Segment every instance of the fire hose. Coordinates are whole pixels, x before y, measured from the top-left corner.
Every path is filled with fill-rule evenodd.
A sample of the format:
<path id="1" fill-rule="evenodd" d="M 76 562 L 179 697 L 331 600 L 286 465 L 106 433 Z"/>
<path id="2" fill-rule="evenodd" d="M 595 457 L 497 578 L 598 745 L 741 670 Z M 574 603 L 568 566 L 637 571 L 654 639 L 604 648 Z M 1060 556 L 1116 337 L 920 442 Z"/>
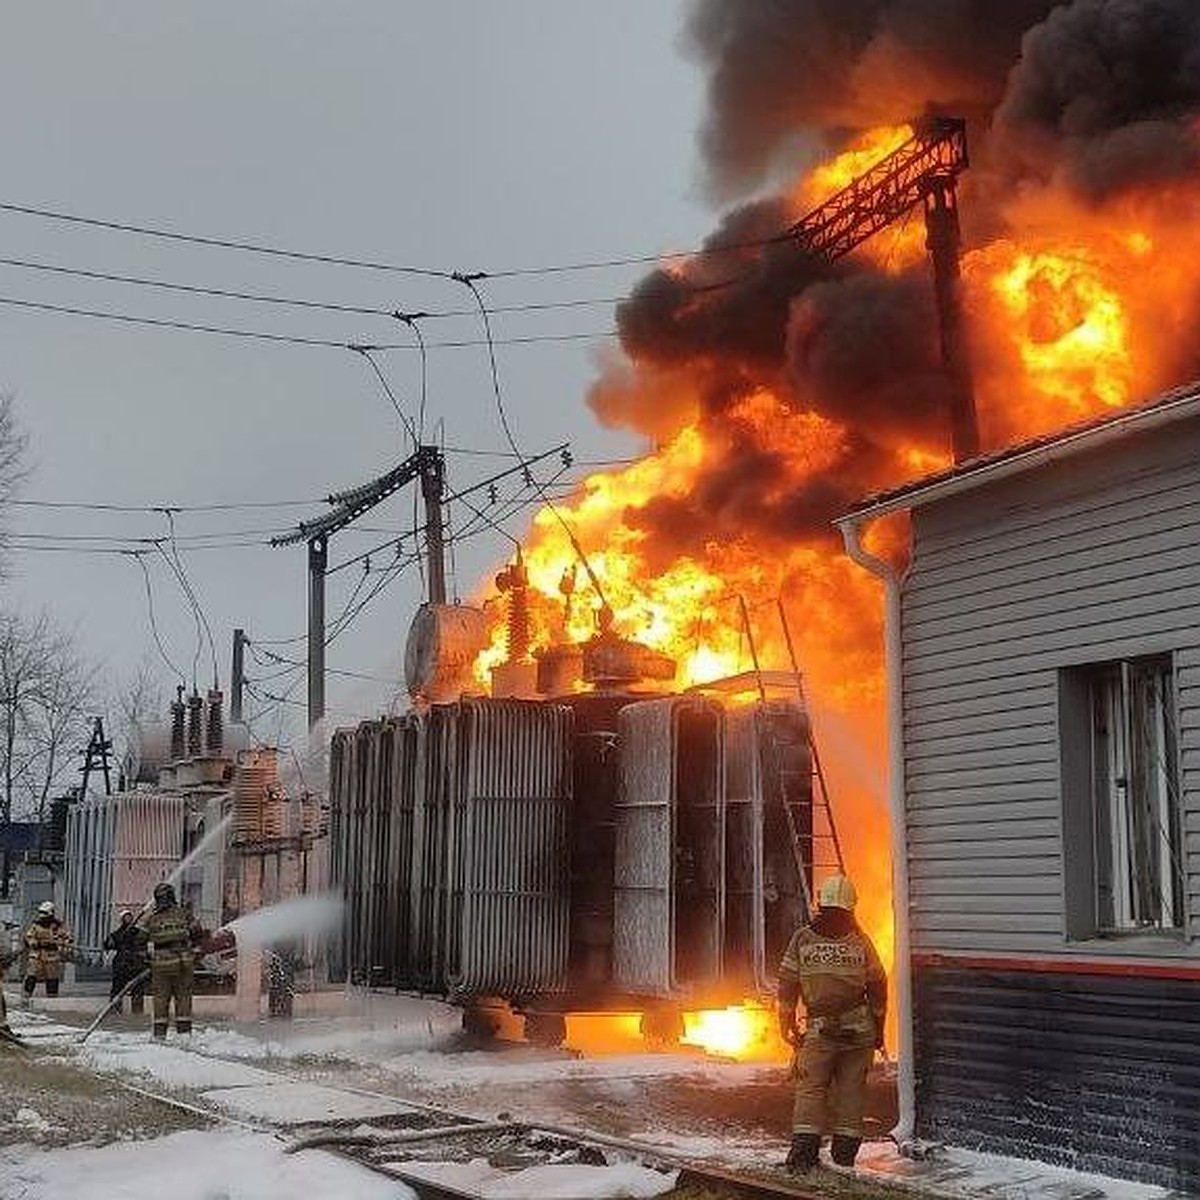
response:
<path id="1" fill-rule="evenodd" d="M 151 970 L 148 966 L 133 977 L 112 997 L 78 1038 L 79 1043 L 85 1042 L 111 1012 L 120 1005 L 125 996 L 150 978 Z M 209 935 L 199 944 L 197 951 L 200 955 L 218 952 L 232 948 L 237 943 L 234 934 L 229 929 L 221 929 Z"/>

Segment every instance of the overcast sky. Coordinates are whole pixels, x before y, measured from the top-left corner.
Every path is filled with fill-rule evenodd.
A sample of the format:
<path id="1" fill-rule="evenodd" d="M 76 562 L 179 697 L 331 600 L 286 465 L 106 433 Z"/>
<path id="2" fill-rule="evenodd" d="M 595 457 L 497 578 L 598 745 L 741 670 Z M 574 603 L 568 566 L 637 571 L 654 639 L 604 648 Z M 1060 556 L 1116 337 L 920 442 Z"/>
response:
<path id="1" fill-rule="evenodd" d="M 330 254 L 469 271 L 558 264 L 683 248 L 696 243 L 710 224 L 697 184 L 695 138 L 704 80 L 678 50 L 681 0 L 423 0 L 287 0 L 95 3 L 6 5 L 0 56 L 0 202 Z M 386 470 L 405 450 L 398 419 L 367 364 L 351 352 L 132 326 L 0 305 L 0 388 L 13 394 L 31 441 L 27 499 L 125 505 L 186 505 L 313 499 L 311 508 L 259 508 L 177 516 L 181 547 L 197 534 L 272 530 L 323 510 L 318 498 Z M 470 295 L 453 283 L 261 258 L 0 212 L 0 258 L 410 312 L 468 307 Z M 15 540 L 5 606 L 48 611 L 76 634 L 109 683 L 129 676 L 152 647 L 142 572 L 130 557 L 41 550 L 30 535 L 156 537 L 167 532 L 162 515 L 22 507 L 10 518 Z M 175 294 L 0 265 L 0 297 L 347 342 L 404 342 L 405 330 L 389 319 Z M 568 439 L 578 459 L 623 455 L 639 448 L 632 437 L 599 428 L 583 402 L 601 339 L 499 347 L 502 386 L 522 449 L 532 452 Z M 186 566 L 211 624 L 226 687 L 232 627 L 264 640 L 300 635 L 305 625 L 305 550 L 252 547 L 184 551 Z M 429 351 L 429 423 L 443 422 L 448 446 L 505 450 L 483 348 Z M 394 679 L 421 582 L 413 570 L 387 589 L 331 647 L 330 667 Z M 625 269 L 513 279 L 484 285 L 491 304 L 618 297 L 638 272 Z M 163 561 L 147 558 L 159 627 L 168 652 L 190 679 L 196 643 L 193 621 Z M 611 305 L 496 317 L 497 338 L 611 330 Z M 331 564 L 376 544 L 412 521 L 409 498 L 378 509 L 331 545 Z M 332 676 L 327 707 L 339 723 L 378 711 L 396 687 Z M 457 554 L 458 587 L 465 597 L 504 559 L 506 543 L 492 534 L 463 545 Z M 403 405 L 412 408 L 419 392 L 419 357 L 399 350 L 378 360 Z M 505 466 L 503 459 L 453 454 L 448 464 L 452 491 Z M 475 318 L 425 322 L 429 342 L 479 338 Z M 328 609 L 335 616 L 362 574 L 352 566 L 330 578 Z M 261 715 L 257 732 L 271 738 L 280 730 L 276 713 Z M 295 673 L 260 685 L 276 694 L 297 680 Z M 302 659 L 302 641 L 275 650 Z"/>

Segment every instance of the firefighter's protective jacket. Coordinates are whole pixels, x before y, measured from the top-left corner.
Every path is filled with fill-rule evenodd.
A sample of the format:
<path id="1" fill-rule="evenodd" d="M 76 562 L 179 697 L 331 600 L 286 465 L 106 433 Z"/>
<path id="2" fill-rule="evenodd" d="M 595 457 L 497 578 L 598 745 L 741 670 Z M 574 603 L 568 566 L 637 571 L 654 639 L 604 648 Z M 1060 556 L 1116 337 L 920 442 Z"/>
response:
<path id="1" fill-rule="evenodd" d="M 880 1043 L 885 1018 L 887 990 L 886 975 L 872 942 L 847 913 L 833 916 L 838 910 L 823 910 L 810 925 L 802 926 L 794 933 L 781 962 L 779 976 L 780 1005 L 793 1006 L 799 997 L 807 1013 L 807 1034 L 817 1034 L 842 1046 L 870 1047 Z"/>
<path id="2" fill-rule="evenodd" d="M 204 930 L 188 909 L 177 904 L 167 908 L 154 910 L 144 921 L 145 936 L 149 944 L 151 970 L 155 973 L 177 970 L 194 963 L 194 949 L 204 938 Z"/>
<path id="3" fill-rule="evenodd" d="M 64 923 L 54 916 L 40 916 L 28 926 L 24 934 L 24 942 L 26 953 L 26 976 L 39 981 L 56 980 L 61 978 L 64 961 L 70 953 L 71 937 Z"/>

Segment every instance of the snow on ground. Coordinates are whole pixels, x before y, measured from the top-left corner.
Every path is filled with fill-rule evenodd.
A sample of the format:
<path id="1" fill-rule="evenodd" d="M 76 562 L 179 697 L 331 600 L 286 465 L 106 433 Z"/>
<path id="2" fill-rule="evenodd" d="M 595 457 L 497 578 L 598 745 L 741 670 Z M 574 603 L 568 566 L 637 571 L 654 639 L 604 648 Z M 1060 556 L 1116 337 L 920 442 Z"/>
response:
<path id="1" fill-rule="evenodd" d="M 354 1200 L 415 1200 L 410 1188 L 334 1156 L 312 1153 L 285 1156 L 280 1143 L 268 1136 L 226 1131 L 185 1131 L 148 1142 L 121 1142 L 102 1147 L 80 1147 L 46 1152 L 18 1146 L 0 1152 L 0 1195 L 9 1200 L 161 1200 L 292 1200 L 299 1196 L 343 1197 Z"/>
<path id="2" fill-rule="evenodd" d="M 466 1163 L 399 1163 L 411 1176 L 477 1194 L 484 1200 L 528 1200 L 531 1196 L 543 1200 L 640 1200 L 661 1195 L 672 1190 L 677 1173 L 663 1173 L 630 1162 L 603 1166 L 572 1164 L 548 1164 L 514 1172 L 502 1171 L 492 1167 L 482 1158 Z"/>

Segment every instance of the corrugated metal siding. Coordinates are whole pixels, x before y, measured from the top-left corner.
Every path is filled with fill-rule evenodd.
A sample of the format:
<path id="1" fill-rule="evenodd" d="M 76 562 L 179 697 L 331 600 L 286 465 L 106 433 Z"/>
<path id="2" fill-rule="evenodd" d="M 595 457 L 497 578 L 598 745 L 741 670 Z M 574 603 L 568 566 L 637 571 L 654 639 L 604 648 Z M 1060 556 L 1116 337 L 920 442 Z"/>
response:
<path id="1" fill-rule="evenodd" d="M 724 712 L 718 704 L 694 698 L 674 697 L 633 703 L 621 711 L 618 722 L 621 745 L 620 784 L 616 808 L 613 969 L 617 986 L 634 994 L 665 997 L 710 987 L 721 982 L 725 907 Z"/>
<path id="2" fill-rule="evenodd" d="M 1096 954 L 1097 944 L 1065 941 L 1057 676 L 1062 667 L 1172 651 L 1177 666 L 1191 936 L 1200 936 L 1200 429 L 1192 425 L 1138 438 L 1054 468 L 916 511 L 913 562 L 903 590 L 903 676 L 912 938 L 916 952 L 986 951 L 1046 955 Z M 1188 949 L 1170 939 L 1105 942 L 1100 953 L 1172 958 Z"/>
<path id="3" fill-rule="evenodd" d="M 1190 1192 L 1200 1191 L 1200 1124 L 1196 1102 L 1200 1092 L 1200 982 L 928 967 L 916 971 L 918 1132 L 925 1137 L 1003 1154 L 1034 1158 L 1090 1172 L 1145 1181 Z"/>
<path id="4" fill-rule="evenodd" d="M 452 874 L 450 909 L 454 919 L 447 932 L 448 983 L 451 994 L 499 995 L 512 999 L 551 994 L 565 989 L 568 962 L 572 712 L 560 706 L 512 700 L 463 702 L 459 708 L 459 754 L 450 839 Z"/>
<path id="5" fill-rule="evenodd" d="M 140 910 L 150 899 L 155 885 L 169 874 L 182 858 L 185 814 L 183 797 L 149 792 L 139 792 L 92 798 L 69 808 L 64 868 L 67 922 L 74 936 L 76 951 L 93 962 L 101 960 L 104 937 L 117 925 L 122 909 Z"/>
<path id="6" fill-rule="evenodd" d="M 513 700 L 485 700 L 433 707 L 421 715 L 370 722 L 335 735 L 329 760 L 333 881 L 346 898 L 340 973 L 351 980 L 460 995 L 517 998 L 555 993 L 565 988 L 568 951 L 572 713 L 561 706 Z"/>

